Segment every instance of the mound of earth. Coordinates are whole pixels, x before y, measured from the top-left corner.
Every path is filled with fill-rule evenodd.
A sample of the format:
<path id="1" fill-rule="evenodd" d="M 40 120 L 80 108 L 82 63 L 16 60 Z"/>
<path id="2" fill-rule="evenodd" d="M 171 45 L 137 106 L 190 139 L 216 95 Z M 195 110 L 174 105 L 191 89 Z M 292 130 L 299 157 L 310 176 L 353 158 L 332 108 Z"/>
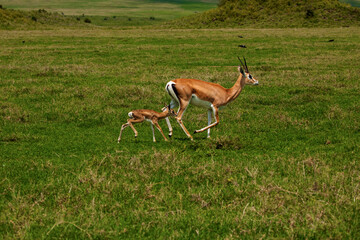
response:
<path id="1" fill-rule="evenodd" d="M 173 23 L 179 26 L 212 27 L 320 27 L 343 26 L 360 26 L 360 9 L 352 6 L 348 4 L 342 3 L 337 0 L 220 0 L 217 8 L 206 12 L 197 14 L 176 21 Z"/>
<path id="2" fill-rule="evenodd" d="M 41 9 L 34 11 L 25 11 L 9 9 L 4 9 L 0 4 L 0 29 L 30 28 L 34 28 L 59 25 L 60 26 L 75 26 L 81 24 L 79 20 L 74 17 L 64 16 L 63 14 L 57 13 L 49 12 L 43 9 Z"/>

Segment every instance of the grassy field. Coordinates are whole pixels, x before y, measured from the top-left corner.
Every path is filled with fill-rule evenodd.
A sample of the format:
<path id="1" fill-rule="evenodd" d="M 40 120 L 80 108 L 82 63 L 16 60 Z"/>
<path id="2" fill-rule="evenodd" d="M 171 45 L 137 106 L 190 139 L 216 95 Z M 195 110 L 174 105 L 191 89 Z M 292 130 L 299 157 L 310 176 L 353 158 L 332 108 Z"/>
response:
<path id="1" fill-rule="evenodd" d="M 318 29 L 228 29 L 206 30 L 142 29 L 119 30 L 113 29 L 65 29 L 22 31 L 0 31 L 0 171 L 0 239 L 107 239 L 130 238 L 165 239 L 265 238 L 360 238 L 360 171 L 359 162 L 360 120 L 359 89 L 360 29 L 355 27 Z M 212 130 L 212 139 L 206 139 L 206 132 L 194 136 L 195 142 L 189 141 L 178 125 L 173 120 L 174 136 L 170 142 L 163 141 L 160 134 L 156 132 L 158 143 L 153 143 L 148 122 L 136 126 L 140 136 L 135 140 L 131 129 L 125 129 L 121 144 L 116 143 L 121 124 L 125 123 L 128 111 L 138 108 L 159 109 L 170 100 L 163 88 L 168 80 L 180 77 L 198 78 L 231 87 L 238 77 L 236 56 L 247 57 L 250 72 L 260 81 L 260 86 L 247 86 L 238 99 L 220 113 L 220 124 Z M 183 121 L 191 132 L 207 124 L 207 111 L 189 106 Z M 238 48 L 241 43 L 248 48 Z M 166 131 L 165 122 L 160 122 Z"/>

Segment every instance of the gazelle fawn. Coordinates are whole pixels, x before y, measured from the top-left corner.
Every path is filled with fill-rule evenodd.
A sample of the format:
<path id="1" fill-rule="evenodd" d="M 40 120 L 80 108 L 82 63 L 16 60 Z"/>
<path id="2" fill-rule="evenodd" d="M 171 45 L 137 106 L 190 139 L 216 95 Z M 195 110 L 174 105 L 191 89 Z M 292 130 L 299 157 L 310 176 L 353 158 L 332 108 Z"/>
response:
<path id="1" fill-rule="evenodd" d="M 163 107 L 163 112 L 157 112 L 153 110 L 147 109 L 142 109 L 134 110 L 128 113 L 129 118 L 126 123 L 122 125 L 118 139 L 118 144 L 121 140 L 121 136 L 124 129 L 129 126 L 131 127 L 135 134 L 135 137 L 137 137 L 138 133 L 135 128 L 134 129 L 133 123 L 140 123 L 146 120 L 150 122 L 153 135 L 153 142 L 156 142 L 154 130 L 154 125 L 160 132 L 166 141 L 168 141 L 163 132 L 159 124 L 158 123 L 159 120 L 166 118 L 170 116 L 176 116 L 176 114 L 173 109 L 170 109 L 170 105 Z"/>

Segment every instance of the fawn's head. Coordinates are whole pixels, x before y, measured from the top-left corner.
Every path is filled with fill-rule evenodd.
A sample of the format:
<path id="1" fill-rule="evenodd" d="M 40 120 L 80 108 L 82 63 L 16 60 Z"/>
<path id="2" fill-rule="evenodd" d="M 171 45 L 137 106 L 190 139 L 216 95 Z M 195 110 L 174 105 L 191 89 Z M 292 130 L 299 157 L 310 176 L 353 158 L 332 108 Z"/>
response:
<path id="1" fill-rule="evenodd" d="M 168 116 L 176 117 L 177 115 L 177 113 L 173 110 L 175 109 L 171 109 L 170 106 L 170 105 L 165 104 L 165 105 L 162 109 L 162 111 L 167 113 L 167 117 Z"/>

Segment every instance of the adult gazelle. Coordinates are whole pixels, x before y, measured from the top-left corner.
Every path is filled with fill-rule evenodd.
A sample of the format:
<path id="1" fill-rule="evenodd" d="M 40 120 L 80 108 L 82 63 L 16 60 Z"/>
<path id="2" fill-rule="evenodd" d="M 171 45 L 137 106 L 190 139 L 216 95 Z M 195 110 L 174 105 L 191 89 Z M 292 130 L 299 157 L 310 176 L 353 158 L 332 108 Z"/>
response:
<path id="1" fill-rule="evenodd" d="M 188 137 L 192 140 L 194 140 L 182 122 L 183 115 L 189 104 L 190 104 L 208 109 L 208 125 L 205 127 L 194 131 L 194 134 L 208 130 L 208 139 L 210 136 L 210 128 L 216 126 L 219 122 L 219 117 L 218 113 L 220 109 L 224 107 L 229 103 L 236 99 L 242 91 L 245 84 L 258 85 L 258 81 L 249 73 L 245 57 L 244 64 L 238 56 L 238 58 L 241 64 L 238 68 L 240 74 L 233 87 L 227 89 L 218 84 L 195 79 L 176 79 L 168 82 L 165 88 L 172 99 L 170 105 L 171 108 L 179 107 L 177 114 L 176 119 L 179 124 Z M 166 117 L 166 121 L 169 128 L 169 136 L 172 137 L 172 128 L 169 119 Z M 216 121 L 212 123 L 212 115 L 213 115 Z"/>

